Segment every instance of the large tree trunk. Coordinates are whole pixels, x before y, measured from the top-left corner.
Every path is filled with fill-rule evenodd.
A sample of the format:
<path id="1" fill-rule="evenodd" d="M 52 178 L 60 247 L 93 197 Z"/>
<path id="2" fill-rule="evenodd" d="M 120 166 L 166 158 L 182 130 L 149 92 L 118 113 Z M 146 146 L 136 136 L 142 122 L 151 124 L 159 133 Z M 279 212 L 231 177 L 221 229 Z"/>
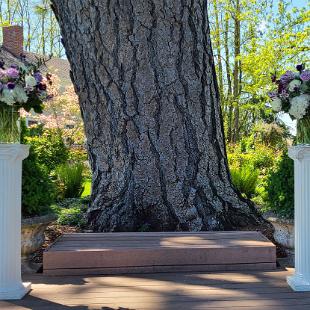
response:
<path id="1" fill-rule="evenodd" d="M 54 10 L 59 21 L 68 58 L 72 68 L 72 78 L 78 94 L 86 131 L 88 150 L 93 174 L 92 199 L 88 219 L 96 231 L 171 230 L 207 230 L 230 229 L 259 222 L 259 218 L 252 205 L 241 197 L 232 186 L 227 165 L 219 97 L 212 54 L 205 0 L 53 0 Z"/>

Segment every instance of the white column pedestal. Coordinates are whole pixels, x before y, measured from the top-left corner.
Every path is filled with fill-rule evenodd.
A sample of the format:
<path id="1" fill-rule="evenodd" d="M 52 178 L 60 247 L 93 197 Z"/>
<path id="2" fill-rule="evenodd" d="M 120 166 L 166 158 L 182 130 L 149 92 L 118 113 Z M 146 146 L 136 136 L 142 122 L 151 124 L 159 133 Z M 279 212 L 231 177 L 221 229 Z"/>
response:
<path id="1" fill-rule="evenodd" d="M 294 171 L 295 193 L 295 274 L 287 278 L 287 281 L 293 290 L 298 291 L 310 291 L 310 145 L 302 145 L 298 146 L 295 146 L 289 149 L 289 155 L 294 161 Z"/>
<path id="2" fill-rule="evenodd" d="M 29 152 L 29 146 L 18 144 L 0 144 L 0 300 L 21 299 L 31 288 L 31 283 L 22 283 L 21 276 L 21 191 L 22 169 L 22 160 L 28 156 Z"/>

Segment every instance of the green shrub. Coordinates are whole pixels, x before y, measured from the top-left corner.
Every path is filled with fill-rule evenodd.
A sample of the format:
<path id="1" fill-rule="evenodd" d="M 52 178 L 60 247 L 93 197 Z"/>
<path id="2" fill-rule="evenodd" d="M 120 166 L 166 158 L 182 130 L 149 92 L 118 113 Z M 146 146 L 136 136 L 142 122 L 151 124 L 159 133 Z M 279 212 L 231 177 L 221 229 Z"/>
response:
<path id="1" fill-rule="evenodd" d="M 261 145 L 256 145 L 256 146 L 244 153 L 242 153 L 237 149 L 233 152 L 228 154 L 228 161 L 230 166 L 234 167 L 251 166 L 255 169 L 259 169 L 263 174 L 268 169 L 274 165 L 275 159 L 278 155 L 274 150 L 265 146 Z"/>
<path id="2" fill-rule="evenodd" d="M 230 171 L 233 185 L 243 194 L 247 197 L 250 198 L 255 194 L 256 187 L 258 182 L 259 173 L 259 171 L 248 165 L 244 165 L 246 166 L 238 167 L 231 167 Z"/>
<path id="3" fill-rule="evenodd" d="M 291 136 L 288 129 L 285 125 L 274 123 L 276 122 L 269 123 L 259 122 L 261 123 L 257 123 L 253 130 L 253 136 L 255 136 L 256 141 L 266 146 L 273 147 L 278 149 L 281 148 L 281 149 L 285 148 L 287 143 L 286 139 L 290 137 Z"/>
<path id="4" fill-rule="evenodd" d="M 84 214 L 81 209 L 82 208 L 77 207 L 73 207 L 73 208 L 66 209 L 62 209 L 60 212 L 58 219 L 58 223 L 61 225 L 77 226 L 78 227 L 82 228 L 86 226 L 86 220 Z"/>
<path id="5" fill-rule="evenodd" d="M 294 216 L 294 162 L 289 157 L 286 151 L 278 161 L 275 168 L 273 169 L 267 177 L 266 186 L 266 195 L 265 199 L 266 201 L 267 209 L 271 210 L 280 215 L 290 218 Z"/>
<path id="6" fill-rule="evenodd" d="M 37 216 L 49 213 L 50 212 L 49 205 L 55 200 L 56 196 L 56 189 L 55 185 L 51 179 L 45 167 L 37 163 L 32 153 L 32 150 L 30 150 L 30 157 L 23 161 L 23 166 L 22 189 L 22 208 L 23 216 Z"/>
<path id="7" fill-rule="evenodd" d="M 83 192 L 84 188 L 83 184 L 84 182 L 83 177 L 84 163 L 67 163 L 59 166 L 56 170 L 56 175 L 59 186 L 61 190 L 62 196 L 64 198 L 69 198 L 80 197 Z"/>
<path id="8" fill-rule="evenodd" d="M 80 147 L 78 148 L 71 148 L 69 151 L 69 160 L 75 162 L 87 161 L 88 160 L 88 156 L 86 150 L 84 148 Z"/>
<path id="9" fill-rule="evenodd" d="M 278 155 L 272 149 L 262 145 L 256 145 L 254 149 L 252 154 L 253 158 L 253 167 L 256 169 L 267 169 L 273 166 L 275 162 L 275 159 Z"/>
<path id="10" fill-rule="evenodd" d="M 82 199 L 65 199 L 65 200 L 51 207 L 58 216 L 57 224 L 64 225 L 75 226 L 81 228 L 85 228 L 87 224 L 86 215 L 88 200 Z"/>
<path id="11" fill-rule="evenodd" d="M 46 166 L 41 164 L 38 158 L 38 154 L 35 150 L 35 146 L 31 145 L 29 155 L 23 162 L 22 191 L 22 210 L 23 216 L 37 216 L 49 213 L 51 211 L 49 207 L 56 199 L 56 188 L 55 184 L 51 178 L 48 170 Z M 22 143 L 28 143 L 28 137 L 39 134 L 32 129 L 31 130 L 26 128 L 25 122 L 21 122 L 21 139 Z"/>
<path id="12" fill-rule="evenodd" d="M 58 166 L 63 163 L 67 162 L 69 152 L 62 139 L 61 131 L 56 129 L 45 129 L 36 131 L 27 129 L 28 133 L 24 138 L 24 143 L 29 144 L 32 146 L 34 154 L 36 155 L 36 159 L 37 163 L 45 166 L 48 170 L 50 172 Z"/>

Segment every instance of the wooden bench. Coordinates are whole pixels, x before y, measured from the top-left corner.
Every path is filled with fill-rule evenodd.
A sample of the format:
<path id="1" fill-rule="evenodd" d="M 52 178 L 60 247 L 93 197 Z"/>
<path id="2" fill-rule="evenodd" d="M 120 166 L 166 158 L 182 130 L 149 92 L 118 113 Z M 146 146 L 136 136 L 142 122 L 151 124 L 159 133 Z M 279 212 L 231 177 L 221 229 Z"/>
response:
<path id="1" fill-rule="evenodd" d="M 151 233 L 102 233 L 80 234 L 66 234 L 62 236 L 44 253 L 43 262 L 44 273 L 48 275 L 73 275 L 96 274 L 115 274 L 194 271 L 254 270 L 276 269 L 276 247 L 259 232 L 248 231 L 250 232 L 203 232 L 193 233 L 173 232 Z"/>

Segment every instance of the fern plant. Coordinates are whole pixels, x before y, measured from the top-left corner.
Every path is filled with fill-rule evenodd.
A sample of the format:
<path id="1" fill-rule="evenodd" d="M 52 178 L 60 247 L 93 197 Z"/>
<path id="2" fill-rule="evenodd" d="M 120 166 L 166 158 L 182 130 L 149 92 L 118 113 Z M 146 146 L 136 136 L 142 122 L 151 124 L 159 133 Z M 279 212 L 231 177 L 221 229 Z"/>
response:
<path id="1" fill-rule="evenodd" d="M 237 167 L 231 167 L 230 169 L 232 181 L 233 185 L 243 194 L 248 198 L 251 198 L 255 193 L 256 188 L 258 183 L 259 171 L 251 166 L 249 165 L 243 165 L 245 166 Z"/>

